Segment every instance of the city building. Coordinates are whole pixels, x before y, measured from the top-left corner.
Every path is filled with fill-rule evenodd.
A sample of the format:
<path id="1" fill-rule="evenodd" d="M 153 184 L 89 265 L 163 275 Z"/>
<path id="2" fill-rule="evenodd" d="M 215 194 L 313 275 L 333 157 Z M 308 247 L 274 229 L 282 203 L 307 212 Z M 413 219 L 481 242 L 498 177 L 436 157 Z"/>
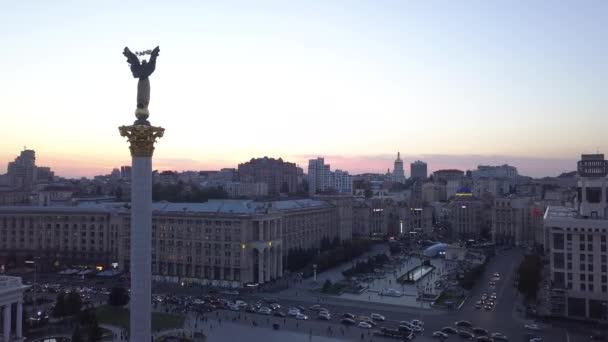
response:
<path id="1" fill-rule="evenodd" d="M 3 327 L 2 332 L 3 341 L 11 341 L 20 342 L 24 340 L 23 335 L 23 318 L 24 314 L 23 309 L 23 294 L 28 287 L 22 284 L 21 278 L 17 277 L 0 276 L 0 306 L 2 309 L 3 322 L 2 327 Z M 13 304 L 15 307 L 15 317 L 12 317 L 12 311 Z M 15 331 L 12 333 L 13 322 L 14 320 Z"/>
<path id="2" fill-rule="evenodd" d="M 170 281 L 185 281 L 224 286 L 241 286 L 249 282 L 263 283 L 281 276 L 285 260 L 294 248 L 319 249 L 323 238 L 349 240 L 352 235 L 353 214 L 352 198 L 336 196 L 321 200 L 313 199 L 256 202 L 252 200 L 213 200 L 203 203 L 176 203 L 158 202 L 152 204 L 152 269 L 155 279 Z M 129 271 L 131 218 L 129 207 L 123 203 L 83 203 L 72 206 L 26 206 L 0 207 L 0 264 L 8 268 L 23 266 L 27 260 L 37 260 L 39 269 L 48 271 L 64 267 L 83 266 L 104 269 L 115 267 L 124 271 Z"/>
<path id="3" fill-rule="evenodd" d="M 443 170 L 438 170 L 433 172 L 433 179 L 435 182 L 440 181 L 444 181 L 446 182 L 452 180 L 461 180 L 464 176 L 464 171 L 455 169 L 445 169 Z"/>
<path id="4" fill-rule="evenodd" d="M 245 197 L 250 198 L 255 198 L 268 196 L 268 187 L 267 183 L 261 182 L 253 183 L 231 182 L 227 182 L 222 185 L 223 189 L 227 192 L 230 198 L 241 198 Z"/>
<path id="5" fill-rule="evenodd" d="M 483 204 L 480 199 L 470 196 L 456 196 L 448 203 L 449 215 L 448 219 L 450 224 L 452 236 L 461 239 L 478 239 L 483 237 L 485 225 L 483 214 Z M 488 229 L 489 234 L 489 226 Z"/>
<path id="6" fill-rule="evenodd" d="M 545 206 L 529 197 L 517 197 L 511 196 L 504 198 L 495 198 L 492 210 L 492 240 L 498 244 L 510 244 L 518 246 L 523 245 L 544 245 L 543 222 L 543 215 L 545 210 Z"/>
<path id="7" fill-rule="evenodd" d="M 398 183 L 405 183 L 406 178 L 404 173 L 403 162 L 401 158 L 400 157 L 400 152 L 398 152 L 397 158 L 394 162 L 394 168 L 392 174 L 392 181 Z"/>
<path id="8" fill-rule="evenodd" d="M 421 196 L 422 200 L 427 202 L 431 202 L 446 201 L 446 185 L 441 182 L 428 182 L 421 185 Z"/>
<path id="9" fill-rule="evenodd" d="M 266 183 L 268 186 L 268 194 L 275 197 L 281 193 L 289 194 L 293 194 L 297 192 L 298 182 L 298 173 L 296 163 L 283 162 L 282 158 L 277 159 L 264 157 L 255 159 L 253 157 L 249 162 L 238 164 L 238 178 L 241 183 Z"/>
<path id="10" fill-rule="evenodd" d="M 330 164 L 324 164 L 324 158 L 318 158 L 309 160 L 308 171 L 308 179 L 309 195 L 312 196 L 318 193 L 322 193 L 328 191 L 334 191 L 345 194 L 353 194 L 353 178 L 347 171 L 337 170 L 335 172 L 331 172 Z"/>
<path id="11" fill-rule="evenodd" d="M 309 160 L 308 169 L 308 181 L 309 193 L 311 196 L 319 192 L 327 190 L 330 186 L 330 165 L 326 165 L 324 162 L 324 158 L 318 157 L 320 158 Z"/>
<path id="12" fill-rule="evenodd" d="M 576 207 L 549 206 L 544 215 L 545 245 L 550 261 L 549 267 L 552 287 L 550 301 L 552 314 L 567 317 L 608 321 L 608 221 L 607 188 L 608 162 L 601 153 L 592 155 L 583 155 L 578 164 L 578 195 Z"/>
<path id="13" fill-rule="evenodd" d="M 519 176 L 517 169 L 518 168 L 505 164 L 499 166 L 479 165 L 476 170 L 472 170 L 472 176 L 474 179 L 479 178 L 507 178 L 511 179 L 516 178 Z"/>
<path id="14" fill-rule="evenodd" d="M 419 160 L 415 161 L 410 164 L 410 175 L 411 179 L 416 180 L 426 180 L 427 178 L 427 165 L 426 163 Z"/>
<path id="15" fill-rule="evenodd" d="M 8 185 L 12 188 L 28 191 L 34 190 L 37 182 L 37 175 L 35 161 L 35 151 L 25 149 L 20 154 L 13 162 L 9 162 L 7 168 Z"/>
<path id="16" fill-rule="evenodd" d="M 126 180 L 130 180 L 131 178 L 131 173 L 132 167 L 130 166 L 121 166 L 120 169 L 120 178 Z"/>

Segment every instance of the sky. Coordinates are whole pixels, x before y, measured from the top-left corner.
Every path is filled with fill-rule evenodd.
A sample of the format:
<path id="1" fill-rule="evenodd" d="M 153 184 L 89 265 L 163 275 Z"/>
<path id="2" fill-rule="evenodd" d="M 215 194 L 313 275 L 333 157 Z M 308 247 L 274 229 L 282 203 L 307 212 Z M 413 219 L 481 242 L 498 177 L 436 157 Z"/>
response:
<path id="1" fill-rule="evenodd" d="M 308 157 L 325 156 L 332 167 L 357 172 L 386 172 L 399 150 L 407 163 L 419 158 L 428 162 L 431 170 L 449 167 L 469 169 L 479 164 L 511 164 L 530 176 L 554 175 L 574 169 L 580 153 L 608 152 L 607 126 L 608 72 L 608 1 L 473 1 L 157 1 L 33 1 L 0 1 L 0 116 L 1 120 L 0 173 L 24 146 L 36 150 L 39 165 L 51 166 L 60 176 L 75 177 L 109 173 L 113 167 L 130 164 L 129 146 L 116 127 L 133 123 L 137 81 L 132 76 L 121 50 L 126 46 L 137 52 L 159 45 L 161 50 L 151 82 L 150 121 L 167 129 L 155 147 L 154 167 L 163 170 L 205 170 L 232 167 L 253 157 L 280 157 L 306 167 Z"/>

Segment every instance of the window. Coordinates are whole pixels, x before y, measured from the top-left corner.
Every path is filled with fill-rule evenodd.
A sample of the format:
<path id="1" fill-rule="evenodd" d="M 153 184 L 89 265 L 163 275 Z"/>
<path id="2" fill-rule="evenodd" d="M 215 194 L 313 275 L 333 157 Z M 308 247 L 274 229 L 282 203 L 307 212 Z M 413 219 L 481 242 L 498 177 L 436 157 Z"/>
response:
<path id="1" fill-rule="evenodd" d="M 581 262 L 586 261 L 586 255 L 584 254 L 580 254 L 580 255 L 579 257 Z"/>
<path id="2" fill-rule="evenodd" d="M 573 240 L 572 239 L 572 234 L 568 233 L 566 236 L 566 240 L 569 241 Z"/>
<path id="3" fill-rule="evenodd" d="M 553 245 L 554 249 L 564 249 L 564 235 L 561 233 L 553 233 Z"/>
<path id="4" fill-rule="evenodd" d="M 585 244 L 583 243 L 581 243 L 579 247 L 579 248 L 581 251 L 585 251 Z"/>
<path id="5" fill-rule="evenodd" d="M 589 274 L 588 276 L 588 280 L 589 282 L 593 282 L 594 280 L 593 274 Z"/>
<path id="6" fill-rule="evenodd" d="M 585 274 L 580 274 L 580 281 L 585 281 L 586 279 L 586 278 Z"/>
<path id="7" fill-rule="evenodd" d="M 588 287 L 588 291 L 592 292 L 594 288 L 593 284 L 589 284 Z"/>
<path id="8" fill-rule="evenodd" d="M 593 264 L 589 264 L 588 266 L 588 270 L 589 272 L 593 272 Z"/>
<path id="9" fill-rule="evenodd" d="M 554 265 L 555 268 L 563 269 L 564 267 L 564 254 L 562 253 L 553 253 Z"/>
<path id="10" fill-rule="evenodd" d="M 586 289 L 585 283 L 581 283 L 580 285 L 580 289 L 581 291 L 585 291 Z"/>

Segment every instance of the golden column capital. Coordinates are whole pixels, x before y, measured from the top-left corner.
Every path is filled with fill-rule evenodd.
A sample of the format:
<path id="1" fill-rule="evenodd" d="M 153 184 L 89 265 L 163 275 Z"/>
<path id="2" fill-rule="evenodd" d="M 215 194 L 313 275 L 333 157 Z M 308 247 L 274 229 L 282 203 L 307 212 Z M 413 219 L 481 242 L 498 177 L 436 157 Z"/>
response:
<path id="1" fill-rule="evenodd" d="M 157 138 L 161 138 L 164 133 L 164 129 L 165 128 L 145 125 L 132 125 L 128 126 L 119 126 L 120 135 L 127 138 L 130 145 L 130 149 L 132 157 L 152 157 L 154 149 L 154 144 Z"/>

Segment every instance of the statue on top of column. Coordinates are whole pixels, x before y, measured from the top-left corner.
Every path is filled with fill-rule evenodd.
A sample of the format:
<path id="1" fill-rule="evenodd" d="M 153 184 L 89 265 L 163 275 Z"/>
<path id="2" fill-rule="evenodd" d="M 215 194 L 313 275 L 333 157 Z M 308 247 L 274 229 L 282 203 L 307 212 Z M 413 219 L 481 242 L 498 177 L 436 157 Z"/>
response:
<path id="1" fill-rule="evenodd" d="M 150 125 L 147 119 L 149 115 L 148 107 L 150 99 L 150 87 L 149 76 L 154 72 L 158 55 L 160 50 L 158 46 L 152 50 L 132 53 L 127 46 L 123 51 L 123 55 L 127 58 L 127 62 L 130 64 L 130 68 L 134 78 L 138 78 L 137 104 L 137 108 L 135 113 L 138 120 L 134 123 L 137 125 Z M 146 55 L 150 55 L 150 58 L 149 62 L 145 60 L 139 61 L 138 55 L 142 56 Z"/>

